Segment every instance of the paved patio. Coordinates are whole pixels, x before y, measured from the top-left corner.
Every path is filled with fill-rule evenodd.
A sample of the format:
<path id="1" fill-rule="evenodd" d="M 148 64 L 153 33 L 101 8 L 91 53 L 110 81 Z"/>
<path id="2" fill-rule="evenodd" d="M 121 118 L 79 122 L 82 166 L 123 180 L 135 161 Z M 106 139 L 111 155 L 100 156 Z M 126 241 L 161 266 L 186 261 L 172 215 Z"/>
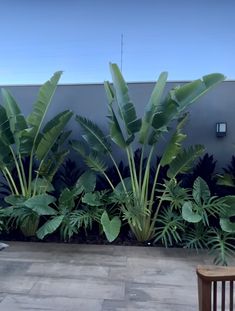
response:
<path id="1" fill-rule="evenodd" d="M 36 310 L 71 311 L 122 311 L 126 310 L 163 311 L 186 311 L 197 310 L 197 287 L 195 269 L 198 264 L 207 264 L 212 262 L 203 252 L 199 256 L 193 251 L 181 249 L 171 249 L 142 247 L 83 245 L 10 242 L 10 247 L 0 252 L 0 311 Z"/>

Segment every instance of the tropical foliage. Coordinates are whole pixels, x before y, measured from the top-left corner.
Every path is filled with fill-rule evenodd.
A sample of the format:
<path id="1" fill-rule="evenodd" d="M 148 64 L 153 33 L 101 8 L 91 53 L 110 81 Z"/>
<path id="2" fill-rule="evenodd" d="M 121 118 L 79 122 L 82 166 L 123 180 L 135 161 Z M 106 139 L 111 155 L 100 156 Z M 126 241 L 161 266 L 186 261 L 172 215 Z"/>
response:
<path id="1" fill-rule="evenodd" d="M 178 244 L 188 248 L 193 248 L 197 249 L 208 248 L 215 256 L 214 263 L 226 265 L 228 256 L 235 255 L 234 235 L 235 231 L 235 225 L 229 218 L 235 215 L 235 196 L 218 197 L 212 196 L 207 183 L 199 176 L 194 182 L 192 190 L 181 188 L 176 182 L 165 185 L 165 190 L 161 198 L 164 202 L 164 207 L 160 212 L 157 225 L 155 242 L 161 241 L 166 247 Z"/>
<path id="2" fill-rule="evenodd" d="M 2 90 L 3 104 L 0 108 L 0 169 L 6 182 L 1 182 L 0 195 L 5 199 L 0 210 L 0 233 L 10 232 L 12 228 L 20 229 L 25 236 L 34 236 L 42 240 L 53 234 L 59 234 L 62 241 L 68 241 L 77 236 L 87 236 L 91 233 L 98 237 L 104 238 L 111 242 L 124 233 L 126 239 L 135 237 L 139 242 L 150 242 L 167 247 L 178 246 L 199 250 L 206 248 L 213 254 L 215 264 L 228 264 L 228 257 L 235 255 L 235 196 L 233 196 L 234 182 L 234 157 L 224 175 L 217 176 L 217 185 L 214 171 L 216 163 L 213 156 L 206 154 L 195 164 L 195 160 L 204 153 L 204 148 L 200 145 L 192 146 L 186 149 L 182 145 L 186 138 L 183 129 L 187 119 L 186 109 L 201 96 L 225 78 L 220 74 L 212 74 L 187 84 L 176 87 L 164 95 L 167 73 L 163 72 L 159 77 L 142 117 L 138 117 L 129 95 L 127 86 L 116 64 L 110 64 L 113 83 L 105 82 L 105 89 L 108 101 L 108 114 L 109 133 L 105 134 L 95 123 L 82 116 L 75 116 L 82 130 L 82 140 L 70 142 L 72 146 L 84 160 L 88 169 L 81 168 L 71 159 L 64 160 L 69 151 L 62 146 L 72 131 L 65 131 L 65 127 L 71 118 L 72 112 L 68 110 L 60 113 L 45 124 L 45 117 L 62 72 L 57 72 L 40 89 L 36 102 L 30 115 L 25 118 L 12 95 L 6 89 Z M 118 163 L 112 148 L 114 143 L 126 156 L 125 160 Z M 167 141 L 161 157 L 157 157 L 159 143 L 162 138 Z M 221 187 L 226 187 L 226 192 L 221 191 Z M 140 147 L 134 152 L 136 144 Z"/>
<path id="3" fill-rule="evenodd" d="M 167 172 L 168 180 L 176 179 L 178 174 L 187 172 L 191 167 L 197 157 L 203 153 L 204 149 L 200 144 L 184 150 L 181 145 L 187 136 L 181 132 L 188 115 L 182 115 L 186 108 L 215 85 L 224 80 L 224 76 L 220 74 L 212 74 L 182 86 L 175 87 L 165 96 L 163 95 L 167 77 L 167 72 L 161 73 L 148 103 L 143 117 L 139 118 L 129 95 L 127 86 L 117 65 L 109 64 L 113 80 L 113 87 L 109 82 L 105 82 L 105 88 L 108 100 L 109 120 L 109 133 L 108 137 L 94 122 L 78 115 L 76 119 L 83 131 L 83 141 L 72 141 L 72 146 L 83 158 L 88 167 L 95 172 L 104 176 L 115 194 L 122 192 L 124 199 L 120 204 L 123 220 L 127 222 L 138 241 L 147 241 L 155 238 L 155 226 L 162 203 L 161 198 L 155 205 L 155 194 L 158 187 L 158 177 L 160 169 L 165 166 L 170 166 Z M 156 153 L 158 143 L 164 134 L 168 133 L 171 122 L 178 119 L 177 129 L 171 135 L 170 141 L 166 147 L 160 162 L 154 169 L 154 175 L 152 183 L 150 183 L 151 164 Z M 112 146 L 111 141 L 125 152 L 130 172 L 130 178 L 124 178 L 119 169 L 115 158 L 112 152 Z M 112 161 L 119 179 L 118 191 L 107 174 L 107 167 L 106 156 Z M 141 147 L 140 162 L 137 167 L 134 158 L 134 145 L 137 139 Z"/>
<path id="4" fill-rule="evenodd" d="M 52 211 L 49 206 L 55 199 L 47 193 L 53 189 L 51 183 L 54 175 L 68 153 L 67 149 L 62 149 L 63 144 L 70 133 L 63 130 L 72 116 L 72 112 L 68 110 L 60 113 L 44 125 L 46 114 L 54 94 L 62 72 L 56 72 L 51 79 L 40 88 L 38 96 L 31 113 L 25 118 L 15 100 L 8 90 L 2 88 L 3 106 L 0 106 L 0 169 L 6 181 L 11 194 L 4 199 L 11 207 L 7 212 L 10 217 L 16 220 L 16 222 L 27 235 L 26 228 L 31 228 L 28 233 L 30 236 L 36 229 L 41 215 L 49 215 Z"/>

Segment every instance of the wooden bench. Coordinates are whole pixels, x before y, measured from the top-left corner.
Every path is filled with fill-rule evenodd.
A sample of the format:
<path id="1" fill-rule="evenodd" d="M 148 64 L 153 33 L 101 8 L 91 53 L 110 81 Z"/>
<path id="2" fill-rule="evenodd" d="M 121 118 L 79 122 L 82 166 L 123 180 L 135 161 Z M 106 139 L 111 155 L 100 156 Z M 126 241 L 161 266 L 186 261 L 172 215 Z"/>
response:
<path id="1" fill-rule="evenodd" d="M 198 278 L 198 289 L 199 307 L 199 311 L 212 311 L 220 310 L 224 311 L 226 310 L 231 311 L 235 310 L 234 301 L 234 286 L 233 282 L 235 281 L 235 267 L 230 267 L 208 266 L 199 266 L 196 271 Z M 220 299 L 218 293 L 221 289 L 221 301 L 217 301 Z"/>

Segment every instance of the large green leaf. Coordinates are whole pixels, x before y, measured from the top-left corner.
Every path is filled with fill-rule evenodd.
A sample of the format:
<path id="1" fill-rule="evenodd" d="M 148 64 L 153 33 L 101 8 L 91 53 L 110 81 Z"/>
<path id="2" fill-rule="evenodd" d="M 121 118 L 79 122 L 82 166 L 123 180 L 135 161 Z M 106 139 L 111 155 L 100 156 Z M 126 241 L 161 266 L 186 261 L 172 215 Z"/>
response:
<path id="1" fill-rule="evenodd" d="M 37 194 L 42 194 L 47 192 L 51 192 L 55 190 L 53 186 L 49 180 L 45 178 L 37 178 L 32 181 L 32 189 L 34 189 L 35 187 L 36 193 Z"/>
<path id="2" fill-rule="evenodd" d="M 70 111 L 63 111 L 65 112 L 61 113 L 59 117 L 56 116 L 55 118 L 51 120 L 50 125 L 44 133 L 41 140 L 40 141 L 35 152 L 37 157 L 40 161 L 44 160 L 57 140 L 64 128 L 72 116 L 73 113 Z"/>
<path id="3" fill-rule="evenodd" d="M 46 114 L 54 94 L 58 83 L 62 73 L 61 71 L 57 71 L 52 77 L 49 81 L 48 81 L 40 88 L 38 97 L 33 110 L 31 114 L 29 115 L 27 119 L 28 123 L 32 128 L 31 135 L 34 136 L 34 141 L 36 141 L 37 137 L 37 136 L 42 125 Z"/>
<path id="4" fill-rule="evenodd" d="M 2 141 L 8 146 L 12 144 L 14 144 L 14 139 L 13 134 L 11 130 L 10 125 L 6 112 L 6 110 L 0 104 L 0 137 L 1 141 Z"/>
<path id="5" fill-rule="evenodd" d="M 82 202 L 87 205 L 96 207 L 98 206 L 102 206 L 104 205 L 104 201 L 102 201 L 102 197 L 104 197 L 99 193 L 101 192 L 95 191 L 97 192 L 93 192 L 85 193 L 85 194 L 82 198 Z"/>
<path id="6" fill-rule="evenodd" d="M 1 137 L 0 138 L 0 166 L 2 169 L 6 166 L 8 166 L 11 162 L 12 158 L 11 149 L 10 151 L 10 146 L 3 141 Z"/>
<path id="7" fill-rule="evenodd" d="M 201 145 L 196 145 L 192 147 L 190 147 L 186 150 L 184 150 L 178 154 L 176 158 L 172 161 L 168 170 L 167 175 L 170 178 L 174 178 L 180 173 L 184 173 L 188 171 L 192 166 L 194 162 L 199 156 L 203 154 L 205 148 Z"/>
<path id="8" fill-rule="evenodd" d="M 141 125 L 139 141 L 143 144 L 146 141 L 150 126 L 152 125 L 153 118 L 159 104 L 160 104 L 163 93 L 167 79 L 168 73 L 166 72 L 162 72 L 159 77 L 157 82 L 155 86 L 149 101 L 145 109 L 145 114 L 142 120 L 142 125 Z"/>
<path id="9" fill-rule="evenodd" d="M 174 119 L 191 104 L 199 98 L 214 86 L 223 81 L 226 78 L 220 74 L 212 74 L 203 77 L 202 80 L 199 79 L 186 84 L 175 88 L 171 90 L 166 98 L 157 108 L 153 119 L 152 124 L 155 130 L 160 129 L 163 127 L 168 125 L 170 121 Z"/>
<path id="10" fill-rule="evenodd" d="M 198 176 L 194 182 L 193 187 L 193 197 L 195 201 L 198 205 L 200 205 L 209 201 L 211 194 L 208 186 L 206 182 L 199 176 L 199 178 Z"/>
<path id="11" fill-rule="evenodd" d="M 156 130 L 162 131 L 161 130 L 166 128 L 170 122 L 171 121 L 177 117 L 178 117 L 178 106 L 176 102 L 168 95 L 162 103 L 157 108 L 157 110 L 154 115 L 152 121 L 152 127 Z"/>
<path id="12" fill-rule="evenodd" d="M 188 222 L 193 223 L 197 223 L 201 221 L 202 219 L 202 215 L 198 214 L 198 213 L 193 211 L 192 203 L 189 201 L 187 202 L 185 202 L 182 207 L 182 215 L 183 219 L 187 221 Z"/>
<path id="13" fill-rule="evenodd" d="M 215 73 L 213 74 L 207 75 L 199 79 L 186 84 L 176 89 L 175 90 L 173 94 L 172 92 L 173 99 L 178 103 L 179 107 L 179 111 L 181 111 L 185 109 L 189 104 L 191 104 L 199 98 L 204 94 L 210 89 L 225 79 L 225 76 L 221 74 Z"/>
<path id="14" fill-rule="evenodd" d="M 21 195 L 10 195 L 4 198 L 5 202 L 6 202 L 12 206 L 23 206 L 25 202 L 27 199 L 27 198 Z"/>
<path id="15" fill-rule="evenodd" d="M 74 200 L 76 195 L 75 191 L 73 191 L 67 188 L 65 188 L 61 193 L 59 199 L 59 208 L 61 209 L 65 208 L 71 210 L 72 210 L 75 205 L 75 204 Z"/>
<path id="16" fill-rule="evenodd" d="M 127 84 L 124 80 L 122 75 L 117 65 L 111 63 L 110 65 L 110 69 L 112 77 L 113 83 L 114 88 L 120 115 L 125 124 L 125 125 L 128 135 L 130 135 L 134 134 L 140 130 L 141 124 L 141 119 L 138 119 L 136 113 L 135 108 L 129 97 Z"/>
<path id="17" fill-rule="evenodd" d="M 235 196 L 234 195 L 230 195 L 226 196 L 220 199 L 224 201 L 222 202 L 228 206 L 224 208 L 221 212 L 221 214 L 220 212 L 222 218 L 228 218 L 234 216 L 235 216 Z"/>
<path id="18" fill-rule="evenodd" d="M 120 232 L 121 224 L 121 220 L 116 216 L 111 219 L 113 220 L 110 220 L 108 215 L 106 211 L 102 214 L 101 219 L 101 223 L 103 227 L 103 229 L 108 240 L 110 242 L 114 241 L 118 236 Z"/>
<path id="19" fill-rule="evenodd" d="M 47 215 L 53 215 L 55 214 L 55 210 L 49 207 L 49 204 L 53 203 L 55 200 L 56 199 L 52 196 L 47 194 L 39 194 L 41 195 L 36 195 L 30 198 L 24 202 L 24 205 L 29 208 L 38 213 L 38 214 Z"/>
<path id="20" fill-rule="evenodd" d="M 175 133 L 172 136 L 162 156 L 160 163 L 163 166 L 168 165 L 174 160 L 181 149 L 181 144 L 183 140 L 188 136 L 180 132 L 185 124 L 188 115 L 185 115 L 179 122 L 176 129 Z"/>
<path id="21" fill-rule="evenodd" d="M 235 233 L 235 224 L 234 222 L 230 222 L 232 221 L 228 218 L 221 218 L 220 221 L 220 225 L 222 230 L 229 233 Z"/>
<path id="22" fill-rule="evenodd" d="M 109 118 L 110 136 L 111 138 L 114 142 L 116 144 L 120 147 L 122 148 L 126 148 L 128 146 L 127 142 L 126 142 L 120 126 L 117 118 L 114 111 L 111 106 L 110 111 L 110 116 L 107 117 Z"/>
<path id="23" fill-rule="evenodd" d="M 84 130 L 83 138 L 85 139 L 91 149 L 98 152 L 105 153 L 110 152 L 111 150 L 111 146 L 106 137 L 102 131 L 96 124 L 89 120 L 85 118 L 80 116 L 76 116 L 76 120 Z"/>
<path id="24" fill-rule="evenodd" d="M 39 239 L 42 239 L 47 235 L 51 233 L 52 233 L 58 229 L 62 222 L 64 218 L 64 215 L 60 215 L 62 216 L 57 216 L 52 219 L 47 221 L 44 225 L 37 230 L 36 234 Z"/>
<path id="25" fill-rule="evenodd" d="M 25 119 L 21 112 L 21 111 L 15 100 L 8 90 L 4 89 L 2 89 L 2 94 L 4 102 L 4 106 L 9 123 L 11 132 L 14 136 L 14 139 L 17 147 L 17 151 L 19 150 L 20 142 L 20 132 L 24 130 L 28 127 Z"/>
<path id="26" fill-rule="evenodd" d="M 86 192 L 90 192 L 94 191 L 96 184 L 96 176 L 92 171 L 88 170 L 86 172 L 81 175 L 77 181 L 76 186 L 77 189 L 81 189 L 80 194 L 82 191 Z"/>

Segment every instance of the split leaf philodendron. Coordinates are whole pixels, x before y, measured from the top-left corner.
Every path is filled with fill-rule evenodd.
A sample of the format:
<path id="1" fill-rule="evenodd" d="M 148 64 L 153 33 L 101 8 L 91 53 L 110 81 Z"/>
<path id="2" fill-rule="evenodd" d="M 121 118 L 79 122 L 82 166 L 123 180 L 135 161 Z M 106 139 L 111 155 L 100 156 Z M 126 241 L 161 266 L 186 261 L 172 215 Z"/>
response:
<path id="1" fill-rule="evenodd" d="M 78 115 L 76 119 L 84 132 L 82 141 L 71 141 L 73 147 L 84 159 L 89 168 L 104 176 L 115 193 L 115 188 L 106 172 L 107 166 L 105 157 L 108 156 L 114 164 L 117 174 L 120 178 L 121 190 L 126 195 L 125 202 L 120 202 L 120 207 L 123 214 L 123 219 L 129 223 L 131 229 L 139 241 L 147 241 L 155 237 L 155 225 L 162 202 L 160 198 L 155 207 L 155 195 L 158 183 L 158 177 L 161 166 L 169 165 L 168 176 L 170 180 L 175 178 L 177 174 L 186 172 L 190 169 L 196 158 L 204 152 L 203 146 L 199 145 L 194 146 L 184 150 L 181 145 L 186 136 L 182 132 L 182 128 L 186 120 L 186 116 L 182 117 L 182 113 L 195 101 L 213 87 L 226 78 L 221 74 L 213 74 L 207 75 L 202 78 L 173 89 L 164 97 L 163 94 L 167 78 L 167 72 L 161 73 L 153 91 L 142 118 L 138 118 L 135 107 L 130 98 L 127 85 L 117 65 L 115 64 L 110 64 L 110 68 L 113 81 L 113 86 L 108 81 L 104 84 L 108 100 L 108 106 L 109 114 L 108 118 L 109 124 L 109 135 L 104 134 L 100 128 L 94 123 L 86 118 Z M 162 159 L 155 169 L 155 174 L 152 184 L 150 184 L 150 168 L 153 157 L 156 153 L 158 141 L 165 133 L 169 131 L 169 126 L 172 121 L 181 118 L 175 131 L 172 135 L 163 155 Z M 109 138 L 119 147 L 125 151 L 129 166 L 131 190 L 127 188 L 126 182 L 120 172 L 111 148 L 111 142 Z M 133 144 L 137 138 L 142 147 L 142 152 L 138 171 L 134 158 Z M 147 161 L 143 160 L 147 154 Z"/>
<path id="2" fill-rule="evenodd" d="M 71 132 L 64 132 L 64 128 L 72 116 L 72 112 L 67 110 L 58 114 L 45 125 L 44 124 L 46 114 L 54 94 L 62 72 L 56 72 L 51 79 L 40 88 L 38 96 L 32 111 L 27 118 L 25 118 L 15 100 L 8 90 L 2 88 L 3 106 L 0 105 L 0 169 L 4 176 L 8 184 L 11 194 L 11 199 L 6 199 L 6 201 L 12 201 L 12 197 L 16 197 L 15 204 L 11 204 L 17 211 L 18 219 L 21 219 L 20 224 L 25 228 L 32 226 L 34 221 L 34 229 L 30 231 L 30 235 L 36 230 L 42 210 L 39 211 L 38 202 L 42 202 L 42 194 L 46 200 L 47 195 L 46 192 L 52 190 L 51 182 L 54 175 L 63 161 L 68 152 L 67 150 L 62 150 L 62 145 Z M 13 177 L 13 168 L 17 172 Z M 25 203 L 31 201 L 30 207 Z M 43 204 L 46 210 L 47 204 Z M 31 208 L 33 204 L 36 208 Z"/>

